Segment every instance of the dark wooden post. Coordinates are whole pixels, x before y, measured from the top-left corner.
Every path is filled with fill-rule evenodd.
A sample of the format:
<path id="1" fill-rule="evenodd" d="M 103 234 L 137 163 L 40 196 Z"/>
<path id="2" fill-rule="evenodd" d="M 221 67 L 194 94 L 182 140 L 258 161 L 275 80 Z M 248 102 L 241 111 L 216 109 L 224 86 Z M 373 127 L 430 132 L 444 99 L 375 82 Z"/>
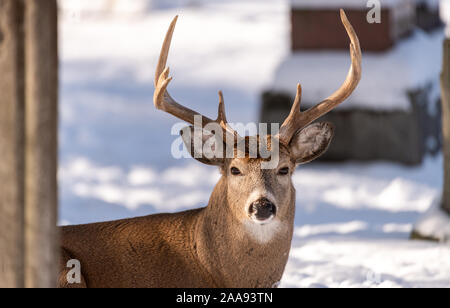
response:
<path id="1" fill-rule="evenodd" d="M 57 38 L 57 0 L 0 0 L 0 287 L 52 287 L 56 285 L 57 259 L 57 161 L 57 131 L 58 73 Z"/>
<path id="2" fill-rule="evenodd" d="M 450 39 L 447 38 L 444 42 L 444 50 L 443 69 L 441 77 L 442 101 L 443 118 L 442 119 L 443 126 L 444 162 L 444 183 L 443 208 L 446 212 L 450 214 Z"/>
<path id="3" fill-rule="evenodd" d="M 24 105 L 24 59 L 23 55 L 24 47 L 22 28 L 23 12 L 22 1 L 12 0 L 0 0 L 0 141 L 0 287 L 24 287 L 24 281 L 24 218 Z"/>

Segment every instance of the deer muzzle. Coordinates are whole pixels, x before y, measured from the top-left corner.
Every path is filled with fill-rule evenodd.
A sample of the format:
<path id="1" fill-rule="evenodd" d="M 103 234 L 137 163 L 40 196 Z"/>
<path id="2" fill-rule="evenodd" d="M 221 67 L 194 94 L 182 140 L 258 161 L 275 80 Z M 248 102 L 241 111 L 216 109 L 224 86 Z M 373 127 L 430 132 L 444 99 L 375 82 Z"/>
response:
<path id="1" fill-rule="evenodd" d="M 275 217 L 276 215 L 277 209 L 274 203 L 273 203 L 269 200 L 266 198 L 262 198 L 257 200 L 250 205 L 248 210 L 249 212 L 249 216 L 257 222 L 260 223 L 265 223 L 269 221 Z"/>

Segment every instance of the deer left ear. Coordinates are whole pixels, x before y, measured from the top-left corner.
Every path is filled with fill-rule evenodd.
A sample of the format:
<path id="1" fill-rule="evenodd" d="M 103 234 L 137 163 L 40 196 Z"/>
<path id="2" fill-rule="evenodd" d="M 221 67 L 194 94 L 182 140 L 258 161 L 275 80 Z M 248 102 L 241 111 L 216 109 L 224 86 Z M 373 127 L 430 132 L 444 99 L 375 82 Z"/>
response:
<path id="1" fill-rule="evenodd" d="M 297 131 L 289 145 L 292 157 L 297 164 L 304 164 L 313 161 L 325 153 L 329 146 L 334 135 L 334 128 L 333 124 L 326 122 L 314 123 L 298 131 Z"/>

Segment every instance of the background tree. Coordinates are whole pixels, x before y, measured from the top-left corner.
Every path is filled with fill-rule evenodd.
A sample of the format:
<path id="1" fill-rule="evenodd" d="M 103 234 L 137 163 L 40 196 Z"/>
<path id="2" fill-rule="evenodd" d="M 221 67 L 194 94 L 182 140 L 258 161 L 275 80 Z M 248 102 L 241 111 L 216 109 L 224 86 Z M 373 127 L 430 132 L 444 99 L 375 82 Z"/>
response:
<path id="1" fill-rule="evenodd" d="M 57 246 L 57 179 L 58 149 L 57 145 L 58 117 L 57 113 L 58 93 L 57 2 L 53 0 L 30 1 L 26 0 L 0 0 L 0 184 L 0 287 L 52 287 L 56 285 L 56 274 L 58 269 Z"/>
<path id="2" fill-rule="evenodd" d="M 443 201 L 442 206 L 445 211 L 450 215 L 450 39 L 446 38 L 444 42 L 444 50 L 443 69 L 441 77 L 442 99 L 442 108 L 443 112 L 442 116 L 443 130 L 443 142 L 444 164 L 444 178 Z"/>

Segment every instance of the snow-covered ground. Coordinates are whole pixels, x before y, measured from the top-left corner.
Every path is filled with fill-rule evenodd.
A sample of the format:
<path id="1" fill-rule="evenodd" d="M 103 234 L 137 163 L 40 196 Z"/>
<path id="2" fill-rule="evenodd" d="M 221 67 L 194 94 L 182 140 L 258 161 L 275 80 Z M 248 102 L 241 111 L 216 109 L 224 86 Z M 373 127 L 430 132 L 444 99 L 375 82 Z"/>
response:
<path id="1" fill-rule="evenodd" d="M 441 0 L 440 3 L 440 15 L 442 20 L 444 20 L 446 27 L 445 33 L 447 38 L 450 38 L 450 1 L 448 0 Z"/>
<path id="2" fill-rule="evenodd" d="M 433 113 L 437 110 L 436 105 L 440 96 L 440 85 L 439 78 L 442 66 L 442 42 L 444 38 L 444 31 L 438 31 L 428 34 L 417 28 L 412 35 L 386 53 L 364 53 L 362 67 L 363 75 L 358 87 L 348 100 L 336 108 L 343 109 L 357 109 L 381 111 L 407 111 L 412 109 L 410 93 L 419 90 L 426 90 L 430 104 L 428 111 Z M 324 51 L 320 52 L 308 51 L 300 51 L 286 57 L 276 70 L 274 81 L 270 89 L 277 92 L 285 92 L 294 97 L 296 89 L 291 85 L 300 80 L 304 89 L 302 97 L 303 105 L 309 107 L 317 103 L 318 97 L 327 97 L 340 87 L 350 64 L 350 55 L 348 51 Z"/>
<path id="3" fill-rule="evenodd" d="M 61 203 L 60 224 L 77 224 L 188 209 L 205 205 L 219 174 L 214 168 L 201 165 L 193 160 L 177 160 L 171 157 L 172 127 L 177 121 L 168 115 L 155 110 L 152 103 L 154 70 L 163 37 L 170 21 L 175 14 L 180 14 L 169 61 L 174 79 L 170 89 L 174 96 L 185 104 L 213 117 L 216 113 L 218 88 L 224 90 L 229 120 L 233 122 L 248 122 L 257 120 L 260 90 L 268 86 L 281 59 L 288 54 L 289 18 L 287 1 L 270 0 L 184 1 L 182 8 L 166 6 L 132 15 L 115 10 L 113 14 L 82 14 L 91 1 L 84 0 L 85 7 L 66 6 L 62 0 L 61 47 L 60 197 Z M 410 168 L 388 163 L 312 164 L 300 167 L 294 177 L 297 194 L 296 227 L 291 256 L 281 286 L 286 287 L 412 287 L 437 286 L 450 287 L 450 247 L 439 244 L 407 241 L 413 225 L 440 194 L 442 185 L 442 157 L 427 158 L 422 167 Z"/>
<path id="4" fill-rule="evenodd" d="M 442 205 L 442 198 L 436 198 L 434 202 L 427 212 L 418 220 L 414 226 L 414 231 L 418 233 L 419 235 L 424 237 L 433 239 L 444 242 L 450 242 L 450 216 L 443 210 Z"/>

